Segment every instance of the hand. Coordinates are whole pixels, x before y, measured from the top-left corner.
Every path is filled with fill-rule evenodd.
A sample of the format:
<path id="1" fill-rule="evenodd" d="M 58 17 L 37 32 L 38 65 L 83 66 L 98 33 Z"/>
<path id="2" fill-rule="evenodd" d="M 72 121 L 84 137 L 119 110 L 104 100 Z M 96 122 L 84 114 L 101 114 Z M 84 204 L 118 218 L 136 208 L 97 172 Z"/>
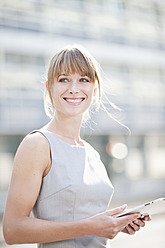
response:
<path id="1" fill-rule="evenodd" d="M 127 226 L 122 230 L 123 233 L 127 233 L 128 234 L 133 235 L 137 232 L 135 231 L 139 231 L 141 227 L 144 227 L 145 225 L 145 221 L 150 221 L 151 219 L 152 218 L 148 215 L 146 216 L 142 217 L 144 218 L 139 218 L 134 221 Z"/>
<path id="2" fill-rule="evenodd" d="M 111 210 L 107 211 L 91 217 L 88 220 L 88 235 L 91 235 L 103 237 L 110 239 L 113 239 L 120 231 L 124 230 L 125 227 L 132 223 L 140 217 L 140 214 L 138 213 L 127 215 L 117 218 L 114 216 L 121 213 L 125 210 L 126 206 L 125 204 L 124 206 Z"/>

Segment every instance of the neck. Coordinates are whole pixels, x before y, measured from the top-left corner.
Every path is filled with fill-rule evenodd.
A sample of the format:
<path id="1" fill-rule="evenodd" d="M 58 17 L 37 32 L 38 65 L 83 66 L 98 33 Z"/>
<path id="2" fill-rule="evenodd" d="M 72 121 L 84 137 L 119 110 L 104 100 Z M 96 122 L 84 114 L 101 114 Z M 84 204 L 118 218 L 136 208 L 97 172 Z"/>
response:
<path id="1" fill-rule="evenodd" d="M 48 125 L 48 128 L 53 132 L 60 136 L 71 140 L 76 142 L 80 142 L 80 129 L 82 120 L 81 116 L 80 118 L 75 117 L 77 118 L 72 117 L 70 118 L 66 118 L 62 117 L 62 118 L 59 116 L 55 116 Z"/>

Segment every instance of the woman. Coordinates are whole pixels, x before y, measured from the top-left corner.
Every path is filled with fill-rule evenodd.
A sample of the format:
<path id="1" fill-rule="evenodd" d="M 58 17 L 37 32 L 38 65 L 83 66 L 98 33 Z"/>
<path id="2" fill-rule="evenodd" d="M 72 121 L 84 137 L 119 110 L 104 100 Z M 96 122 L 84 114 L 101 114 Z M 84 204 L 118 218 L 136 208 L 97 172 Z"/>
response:
<path id="1" fill-rule="evenodd" d="M 123 212 L 127 205 L 108 211 L 107 208 L 113 193 L 113 187 L 109 179 L 97 152 L 86 142 L 80 138 L 80 129 L 82 121 L 94 100 L 101 97 L 100 80 L 96 61 L 82 48 L 74 46 L 64 48 L 60 51 L 52 58 L 48 72 L 48 80 L 46 83 L 46 92 L 45 105 L 47 110 L 51 106 L 53 115 L 50 122 L 39 130 L 34 131 L 26 136 L 19 147 L 14 160 L 13 172 L 6 205 L 4 217 L 3 228 L 5 240 L 8 244 L 23 243 L 38 243 L 38 247 L 50 248 L 89 247 L 91 248 L 108 247 L 108 239 L 112 239 L 121 231 L 129 234 L 133 234 L 145 225 L 144 221 L 149 220 L 149 216 L 142 220 L 139 213 L 133 214 L 115 219 L 115 215 Z M 34 217 L 30 215 L 32 210 Z"/>

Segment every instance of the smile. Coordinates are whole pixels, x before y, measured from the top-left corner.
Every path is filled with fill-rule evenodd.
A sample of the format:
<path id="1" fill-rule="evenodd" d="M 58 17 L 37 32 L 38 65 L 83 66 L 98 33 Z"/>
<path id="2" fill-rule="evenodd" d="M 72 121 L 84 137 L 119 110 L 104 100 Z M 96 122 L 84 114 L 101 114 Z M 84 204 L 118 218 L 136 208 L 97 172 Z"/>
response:
<path id="1" fill-rule="evenodd" d="M 80 103 L 86 98 L 64 98 L 65 101 L 69 103 Z"/>

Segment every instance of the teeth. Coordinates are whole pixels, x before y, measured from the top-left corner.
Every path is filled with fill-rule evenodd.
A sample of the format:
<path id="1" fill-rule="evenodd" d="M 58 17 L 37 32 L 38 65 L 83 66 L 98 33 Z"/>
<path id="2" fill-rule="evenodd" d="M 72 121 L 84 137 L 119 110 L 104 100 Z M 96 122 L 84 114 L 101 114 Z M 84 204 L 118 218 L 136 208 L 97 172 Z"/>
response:
<path id="1" fill-rule="evenodd" d="M 82 101 L 82 99 L 66 99 L 66 101 L 73 103 L 77 103 Z"/>

